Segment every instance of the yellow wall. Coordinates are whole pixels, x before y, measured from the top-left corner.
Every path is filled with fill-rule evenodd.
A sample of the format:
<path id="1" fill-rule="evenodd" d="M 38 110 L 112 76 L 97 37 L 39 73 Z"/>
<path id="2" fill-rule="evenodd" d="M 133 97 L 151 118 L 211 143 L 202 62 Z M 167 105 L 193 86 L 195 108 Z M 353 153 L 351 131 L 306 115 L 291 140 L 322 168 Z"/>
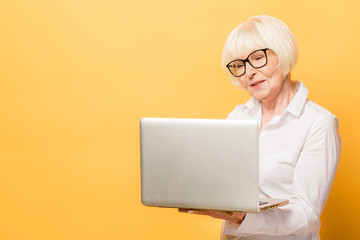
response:
<path id="1" fill-rule="evenodd" d="M 355 239 L 358 235 L 360 210 L 351 206 L 360 195 L 359 148 L 360 54 L 359 2 L 354 0 L 332 1 L 300 1 L 274 0 L 233 1 L 185 0 L 181 1 L 153 0 L 118 1 L 114 0 L 5 0 L 0 3 L 0 219 L 0 239 L 54 240 L 135 239 L 219 239 L 220 220 L 178 213 L 174 210 L 143 207 L 140 202 L 139 139 L 138 121 L 142 117 L 224 118 L 238 104 L 246 101 L 248 96 L 231 85 L 229 78 L 221 69 L 220 58 L 225 39 L 233 28 L 252 15 L 267 14 L 280 18 L 293 30 L 300 43 L 300 60 L 293 74 L 293 79 L 303 81 L 310 90 L 310 98 L 338 116 L 343 146 L 341 161 L 334 185 L 322 219 L 321 236 L 325 239 Z"/>

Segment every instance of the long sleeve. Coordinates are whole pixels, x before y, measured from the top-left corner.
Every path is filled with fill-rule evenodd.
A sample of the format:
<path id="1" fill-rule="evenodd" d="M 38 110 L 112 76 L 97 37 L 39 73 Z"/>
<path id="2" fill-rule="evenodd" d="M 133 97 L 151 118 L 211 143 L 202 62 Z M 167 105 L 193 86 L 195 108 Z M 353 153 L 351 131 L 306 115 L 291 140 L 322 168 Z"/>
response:
<path id="1" fill-rule="evenodd" d="M 280 235 L 288 235 L 307 236 L 313 232 L 317 232 L 320 225 L 320 216 L 327 200 L 334 179 L 340 156 L 341 146 L 341 141 L 338 132 L 338 122 L 335 116 L 328 114 L 321 114 L 310 126 L 305 134 L 303 145 L 299 147 L 299 153 L 293 169 L 293 178 L 289 193 L 290 203 L 283 207 L 261 213 L 248 213 L 245 219 L 241 225 L 226 222 L 226 234 L 242 236 L 247 234 Z M 295 134 L 294 136 L 287 137 L 287 141 L 291 141 L 291 138 L 298 138 Z"/>

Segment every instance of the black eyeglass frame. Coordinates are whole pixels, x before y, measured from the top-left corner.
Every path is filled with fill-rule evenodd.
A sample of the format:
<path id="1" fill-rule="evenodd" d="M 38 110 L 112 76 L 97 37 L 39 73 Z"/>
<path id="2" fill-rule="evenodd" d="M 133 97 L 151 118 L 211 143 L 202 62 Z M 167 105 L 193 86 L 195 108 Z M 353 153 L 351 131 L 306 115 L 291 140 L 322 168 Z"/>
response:
<path id="1" fill-rule="evenodd" d="M 241 59 L 236 59 L 228 63 L 226 66 L 230 72 L 234 77 L 239 77 L 245 74 L 246 72 L 246 62 L 248 62 L 253 68 L 257 69 L 263 67 L 267 64 L 268 60 L 268 59 L 266 51 L 271 49 L 269 48 L 265 48 L 263 49 L 259 49 L 254 51 L 249 54 L 247 58 L 243 60 Z M 259 51 L 263 51 L 265 55 L 266 59 L 266 61 L 262 66 L 258 67 L 253 66 L 249 60 L 249 57 L 254 53 Z M 243 62 L 244 64 L 244 73 L 240 75 L 235 75 L 230 69 L 229 65 L 234 62 L 239 60 Z"/>

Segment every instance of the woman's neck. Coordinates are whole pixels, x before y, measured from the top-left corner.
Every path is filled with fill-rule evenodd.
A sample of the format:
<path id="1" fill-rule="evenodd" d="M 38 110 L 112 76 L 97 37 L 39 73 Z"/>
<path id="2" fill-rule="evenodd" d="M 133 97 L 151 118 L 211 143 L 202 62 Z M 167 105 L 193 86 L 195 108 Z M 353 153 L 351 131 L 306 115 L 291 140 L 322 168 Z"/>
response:
<path id="1" fill-rule="evenodd" d="M 278 113 L 275 115 L 278 115 L 282 113 L 286 108 L 289 104 L 296 93 L 296 82 L 291 81 L 288 77 L 287 79 L 283 80 L 285 81 L 280 91 L 274 98 L 274 99 L 265 100 L 261 101 L 263 112 L 270 113 Z"/>
<path id="2" fill-rule="evenodd" d="M 271 120 L 274 116 L 281 115 L 286 108 L 290 103 L 296 93 L 296 82 L 291 81 L 290 78 L 287 77 L 281 90 L 277 96 L 273 99 L 266 101 L 261 101 L 262 109 L 262 122 L 261 127 L 263 126 Z"/>

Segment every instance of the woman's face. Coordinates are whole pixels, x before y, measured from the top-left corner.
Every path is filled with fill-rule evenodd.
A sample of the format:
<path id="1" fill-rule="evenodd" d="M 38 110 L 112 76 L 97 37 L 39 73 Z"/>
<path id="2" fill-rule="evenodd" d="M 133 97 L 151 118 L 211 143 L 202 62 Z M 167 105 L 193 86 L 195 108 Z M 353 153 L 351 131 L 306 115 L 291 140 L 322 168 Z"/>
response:
<path id="1" fill-rule="evenodd" d="M 246 73 L 238 78 L 241 84 L 246 91 L 253 97 L 261 101 L 261 102 L 268 101 L 275 101 L 280 92 L 285 81 L 285 77 L 282 72 L 278 65 L 279 61 L 276 55 L 273 51 L 269 49 L 266 52 L 268 60 L 266 65 L 260 68 L 255 69 L 246 61 Z M 240 56 L 241 59 L 246 59 L 248 55 L 258 49 L 250 49 L 249 51 L 245 52 L 243 56 Z"/>

